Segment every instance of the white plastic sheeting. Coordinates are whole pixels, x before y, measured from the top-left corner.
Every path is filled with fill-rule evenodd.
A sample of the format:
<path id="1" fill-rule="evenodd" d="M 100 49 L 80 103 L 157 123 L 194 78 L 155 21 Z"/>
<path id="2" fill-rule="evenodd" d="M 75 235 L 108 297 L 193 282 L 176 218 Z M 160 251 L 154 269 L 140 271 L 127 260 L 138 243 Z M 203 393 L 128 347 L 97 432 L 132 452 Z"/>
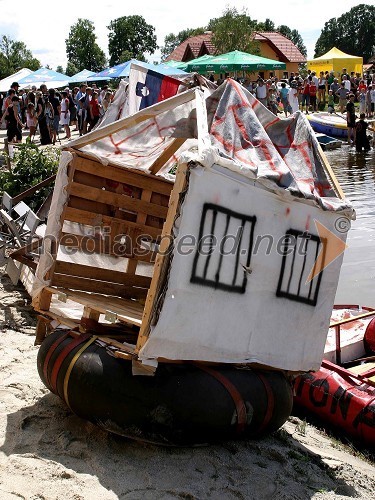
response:
<path id="1" fill-rule="evenodd" d="M 318 221 L 339 237 L 345 239 L 335 230 L 336 213 L 324 210 L 288 195 L 283 198 L 265 189 L 255 180 L 248 179 L 216 164 L 210 168 L 197 167 L 191 170 L 189 186 L 176 227 L 177 232 L 165 299 L 157 322 L 140 354 L 142 360 L 161 357 L 178 360 L 200 360 L 228 363 L 244 363 L 253 362 L 287 370 L 302 371 L 317 369 L 321 361 L 340 270 L 342 255 L 311 281 L 311 287 L 306 281 L 315 261 L 319 243 L 313 239 L 318 235 L 314 221 Z M 313 236 L 307 244 L 306 259 L 299 252 L 283 257 L 283 243 L 287 231 Z M 213 253 L 209 256 L 210 234 L 217 238 Z M 198 242 L 203 238 L 207 238 L 198 253 Z"/>

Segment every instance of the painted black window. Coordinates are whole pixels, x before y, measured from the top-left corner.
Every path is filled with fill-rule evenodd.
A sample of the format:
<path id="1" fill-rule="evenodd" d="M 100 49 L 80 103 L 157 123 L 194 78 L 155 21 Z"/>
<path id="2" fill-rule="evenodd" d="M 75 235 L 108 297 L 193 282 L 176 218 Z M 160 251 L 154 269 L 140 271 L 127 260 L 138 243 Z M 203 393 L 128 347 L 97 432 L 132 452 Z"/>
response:
<path id="1" fill-rule="evenodd" d="M 283 255 L 281 268 L 276 295 L 282 297 L 295 301 L 315 306 L 317 302 L 323 271 L 318 274 L 316 272 L 317 260 L 320 250 L 325 251 L 325 247 L 319 237 L 306 232 L 301 232 L 296 230 L 290 229 L 285 236 L 281 250 Z M 314 277 L 308 281 L 311 271 Z"/>
<path id="2" fill-rule="evenodd" d="M 250 270 L 250 265 L 254 234 L 254 228 L 257 217 L 245 215 L 211 203 L 206 203 L 203 207 L 199 232 L 199 240 L 194 260 L 191 278 L 191 282 L 214 288 L 236 293 L 245 293 L 247 281 Z"/>

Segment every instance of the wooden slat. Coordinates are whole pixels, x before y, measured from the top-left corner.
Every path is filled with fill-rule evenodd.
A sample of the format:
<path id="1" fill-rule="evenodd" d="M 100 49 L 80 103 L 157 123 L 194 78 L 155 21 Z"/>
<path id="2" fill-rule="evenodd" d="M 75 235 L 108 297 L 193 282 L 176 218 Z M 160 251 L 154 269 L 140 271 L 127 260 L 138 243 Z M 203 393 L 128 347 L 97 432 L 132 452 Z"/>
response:
<path id="1" fill-rule="evenodd" d="M 124 299 L 119 299 L 115 297 L 107 297 L 96 294 L 90 294 L 77 291 L 73 291 L 63 288 L 55 288 L 50 286 L 46 288 L 50 293 L 57 294 L 63 293 L 69 299 L 98 311 L 102 314 L 112 313 L 117 315 L 118 319 L 137 326 L 140 326 L 141 322 L 143 307 L 142 305 L 136 302 Z"/>
<path id="2" fill-rule="evenodd" d="M 151 282 L 151 278 L 146 276 L 130 274 L 123 272 L 100 268 L 68 262 L 58 261 L 55 267 L 55 273 L 63 274 L 103 281 L 137 287 L 148 288 Z"/>
<path id="3" fill-rule="evenodd" d="M 140 235 L 150 236 L 156 239 L 161 236 L 162 229 L 155 227 L 114 217 L 94 213 L 76 208 L 68 207 L 66 211 L 65 220 L 95 227 L 103 225 L 111 226 L 112 223 L 122 223 L 123 225 L 138 231 Z"/>
<path id="4" fill-rule="evenodd" d="M 38 296 L 33 298 L 33 304 L 35 308 L 40 311 L 49 310 L 50 305 L 52 296 L 45 286 L 41 291 Z M 73 158 L 69 165 L 67 169 L 68 179 L 68 187 L 71 182 L 74 174 L 75 164 L 77 157 L 74 153 Z M 58 240 L 60 239 L 67 206 L 67 203 L 63 209 L 60 219 L 61 228 L 58 235 Z M 52 242 L 51 247 L 51 251 L 54 261 L 56 261 L 56 258 L 58 250 L 58 243 L 56 244 Z M 51 279 L 53 275 L 55 262 L 52 266 L 46 274 L 45 279 Z"/>
<path id="5" fill-rule="evenodd" d="M 151 191 L 169 196 L 173 187 L 173 183 L 161 177 L 153 177 L 140 171 L 135 173 L 134 168 L 131 172 L 125 168 L 115 167 L 116 166 L 106 167 L 99 163 L 87 158 L 80 158 L 77 162 L 77 170 L 96 176 L 99 176 L 111 180 L 127 184 L 143 189 L 151 190 Z"/>
<path id="6" fill-rule="evenodd" d="M 89 200 L 76 196 L 70 194 L 67 207 L 73 207 L 71 208 L 81 209 L 97 214 L 103 214 L 111 217 L 114 208 L 110 205 L 104 203 L 100 203 L 96 201 Z"/>
<path id="7" fill-rule="evenodd" d="M 133 275 L 136 271 L 137 265 L 137 260 L 135 259 L 130 259 L 128 263 L 127 270 L 128 273 L 133 273 Z M 151 200 L 152 192 L 146 189 L 142 191 L 141 199 L 144 201 L 148 202 Z M 136 222 L 141 224 L 145 224 L 147 219 L 147 215 L 144 213 L 138 213 L 137 215 Z"/>
<path id="8" fill-rule="evenodd" d="M 329 325 L 329 328 L 332 328 L 336 326 L 346 324 L 352 322 L 354 322 L 360 319 L 369 317 L 375 315 L 375 310 L 374 310 L 372 311 L 371 311 L 354 316 L 334 322 Z"/>
<path id="9" fill-rule="evenodd" d="M 51 281 L 51 285 L 67 288 L 80 291 L 90 292 L 118 297 L 126 298 L 143 299 L 146 297 L 148 289 L 139 287 L 139 288 L 107 282 L 78 277 L 62 274 L 54 273 Z"/>
<path id="10" fill-rule="evenodd" d="M 14 207 L 14 205 L 15 205 L 20 201 L 32 195 L 39 190 L 55 181 L 56 177 L 56 175 L 55 174 L 33 186 L 29 188 L 23 192 L 15 196 L 12 201 Z"/>
<path id="11" fill-rule="evenodd" d="M 81 251 L 87 255 L 96 254 L 110 255 L 119 258 L 132 258 L 142 262 L 150 263 L 154 263 L 157 252 L 147 250 L 143 253 L 134 254 L 134 252 L 131 254 L 124 252 L 122 255 L 115 245 L 108 248 L 100 238 L 89 238 L 85 236 L 77 235 L 72 235 L 69 233 L 63 233 L 62 237 L 59 244 L 70 249 L 75 249 Z M 65 250 L 68 254 L 70 250 Z"/>
<path id="12" fill-rule="evenodd" d="M 149 170 L 152 174 L 156 174 L 174 154 L 182 145 L 186 140 L 186 138 L 176 138 L 157 159 L 151 166 Z"/>
<path id="13" fill-rule="evenodd" d="M 78 183 L 72 182 L 69 189 L 70 194 L 77 197 L 114 206 L 125 209 L 144 213 L 158 217 L 164 218 L 167 216 L 168 208 L 160 206 L 140 200 L 131 198 L 127 196 L 114 193 L 86 186 Z"/>
<path id="14" fill-rule="evenodd" d="M 143 109 L 132 115 L 122 119 L 118 120 L 107 127 L 102 128 L 98 128 L 92 132 L 75 140 L 67 150 L 75 148 L 81 149 L 85 146 L 108 136 L 109 133 L 114 134 L 124 129 L 128 129 L 132 128 L 146 120 L 154 118 L 159 114 L 190 101 L 196 98 L 195 90 L 191 89 L 170 98 L 171 102 L 170 105 L 167 101 L 162 101 L 153 105 L 149 108 Z"/>
<path id="15" fill-rule="evenodd" d="M 166 257 L 169 243 L 169 237 L 172 233 L 173 226 L 179 203 L 180 194 L 186 184 L 186 173 L 188 168 L 186 164 L 180 164 L 176 175 L 176 179 L 170 200 L 168 215 L 163 228 L 161 245 L 160 246 L 160 252 L 156 258 L 151 285 L 147 295 L 141 326 L 136 348 L 137 354 L 147 340 L 149 334 L 151 322 L 153 315 L 155 303 L 162 285 L 161 280 L 164 262 Z"/>
<path id="16" fill-rule="evenodd" d="M 332 168 L 329 163 L 328 160 L 319 143 L 318 144 L 317 149 L 324 166 L 327 174 L 331 182 L 332 187 L 335 192 L 336 196 L 341 199 L 344 199 L 345 197 L 344 193 L 334 173 Z"/>

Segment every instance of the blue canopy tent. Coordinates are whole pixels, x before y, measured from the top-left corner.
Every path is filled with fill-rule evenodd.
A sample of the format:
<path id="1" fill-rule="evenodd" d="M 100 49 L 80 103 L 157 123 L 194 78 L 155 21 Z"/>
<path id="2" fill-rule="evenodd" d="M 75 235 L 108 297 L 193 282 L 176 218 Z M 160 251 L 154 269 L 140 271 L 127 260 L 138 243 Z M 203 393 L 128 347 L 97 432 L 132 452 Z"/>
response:
<path id="1" fill-rule="evenodd" d="M 90 78 L 91 77 L 96 74 L 95 72 L 85 69 L 81 71 L 70 77 L 71 79 L 71 83 L 78 83 L 90 81 L 104 81 L 108 79 L 108 77 L 98 77 L 94 79 Z"/>
<path id="2" fill-rule="evenodd" d="M 37 70 L 29 75 L 23 78 L 18 81 L 20 88 L 25 88 L 30 86 L 35 85 L 39 86 L 45 84 L 49 88 L 56 88 L 63 87 L 69 84 L 71 81 L 70 77 L 61 73 L 42 67 Z"/>
<path id="3" fill-rule="evenodd" d="M 157 65 L 152 64 L 139 61 L 135 59 L 130 59 L 132 60 L 122 63 L 111 68 L 108 68 L 90 77 L 90 80 L 93 80 L 98 77 L 115 78 L 129 77 L 130 67 L 132 63 L 168 76 L 174 76 L 187 74 L 185 71 L 172 67 L 162 63 Z"/>

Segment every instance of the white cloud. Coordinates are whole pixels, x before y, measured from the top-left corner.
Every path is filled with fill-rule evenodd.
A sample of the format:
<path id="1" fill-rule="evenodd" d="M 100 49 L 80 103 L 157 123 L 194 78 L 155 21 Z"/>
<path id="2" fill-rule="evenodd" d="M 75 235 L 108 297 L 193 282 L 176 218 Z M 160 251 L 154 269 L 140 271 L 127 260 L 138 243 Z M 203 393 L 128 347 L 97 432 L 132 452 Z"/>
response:
<path id="1" fill-rule="evenodd" d="M 114 0 L 104 0 L 104 3 L 91 3 L 66 0 L 62 3 L 51 4 L 31 3 L 27 0 L 20 0 L 15 4 L 8 1 L 0 0 L 0 35 L 7 35 L 14 39 L 21 41 L 40 59 L 43 65 L 49 64 L 53 69 L 60 65 L 66 67 L 65 40 L 68 36 L 70 28 L 80 17 L 90 19 L 94 24 L 100 47 L 108 54 L 108 32 L 107 27 L 112 20 L 122 16 L 135 15 L 142 15 L 148 23 L 155 27 L 159 45 L 163 45 L 164 38 L 169 32 L 177 33 L 183 29 L 206 25 L 211 18 L 219 17 L 227 5 L 234 6 L 240 11 L 247 2 L 239 1 L 217 0 L 208 3 L 201 0 L 191 0 L 186 4 L 172 0 L 157 2 L 153 0 L 145 0 L 127 5 Z M 346 12 L 360 3 L 352 0 L 340 0 L 340 2 L 312 3 L 306 0 L 270 0 L 256 3 L 256 15 L 249 6 L 248 12 L 251 17 L 260 21 L 270 18 L 277 25 L 284 24 L 299 31 L 308 49 L 308 58 L 313 56 L 315 43 L 325 22 Z M 150 59 L 155 60 L 160 53 L 155 53 Z"/>

